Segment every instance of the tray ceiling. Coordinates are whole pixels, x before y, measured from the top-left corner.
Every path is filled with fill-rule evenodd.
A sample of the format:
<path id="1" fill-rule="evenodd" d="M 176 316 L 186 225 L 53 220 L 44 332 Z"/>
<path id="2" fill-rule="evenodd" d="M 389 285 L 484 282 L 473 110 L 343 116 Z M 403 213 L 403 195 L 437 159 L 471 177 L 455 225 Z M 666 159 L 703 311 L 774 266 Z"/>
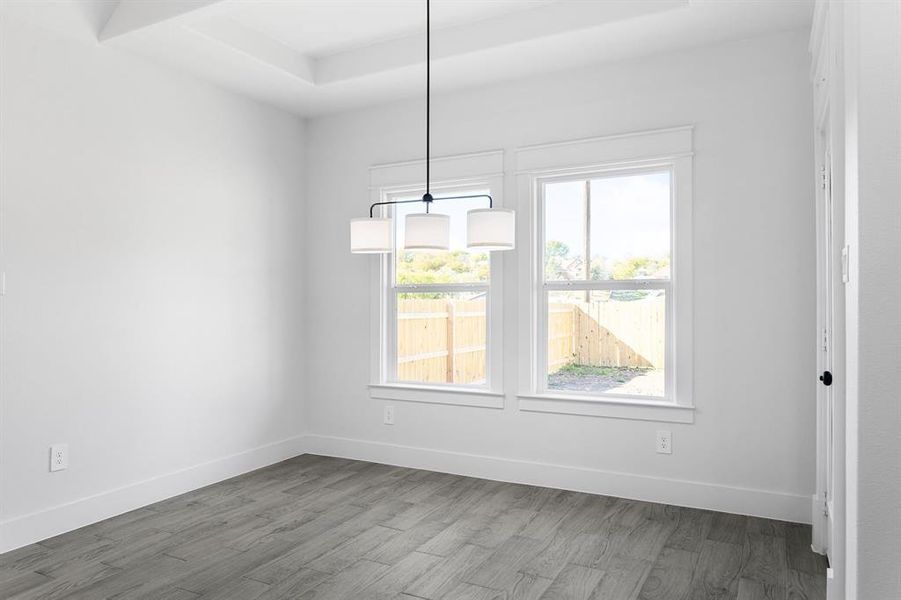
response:
<path id="1" fill-rule="evenodd" d="M 140 54 L 239 93 L 305 116 L 331 113 L 422 93 L 424 70 L 424 0 L 406 0 L 121 0 L 118 4 L 92 0 L 69 1 L 69 10 L 85 10 L 102 44 Z M 810 26 L 812 0 L 432 0 L 433 89 L 441 92 L 607 61 L 629 58 Z M 52 20 L 46 5 L 37 11 L 35 2 L 5 0 L 6 10 L 16 6 L 39 19 Z"/>

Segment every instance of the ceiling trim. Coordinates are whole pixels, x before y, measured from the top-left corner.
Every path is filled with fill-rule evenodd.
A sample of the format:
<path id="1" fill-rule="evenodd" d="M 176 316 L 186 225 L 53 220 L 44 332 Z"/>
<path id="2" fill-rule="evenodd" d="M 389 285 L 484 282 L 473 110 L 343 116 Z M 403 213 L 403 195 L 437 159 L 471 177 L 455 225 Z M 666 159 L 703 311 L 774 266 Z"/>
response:
<path id="1" fill-rule="evenodd" d="M 196 17 L 198 12 L 223 3 L 223 0 L 121 0 L 99 34 L 100 41 L 105 41 L 165 22 L 184 19 L 189 15 Z"/>
<path id="2" fill-rule="evenodd" d="M 425 54 L 423 30 L 391 38 L 370 37 L 371 44 L 340 49 L 340 39 L 335 39 L 335 53 L 305 51 L 278 36 L 279 30 L 243 15 L 249 0 L 121 0 L 98 36 L 109 45 L 148 56 L 246 96 L 304 116 L 327 114 L 412 95 L 422 89 Z M 535 7 L 433 29 L 433 89 L 438 92 L 580 67 L 604 61 L 614 61 L 807 27 L 813 10 L 812 0 L 755 3 L 708 0 L 609 0 L 593 2 L 539 2 Z M 253 9 L 263 12 L 269 18 L 300 18 L 284 5 L 323 2 L 327 0 L 254 0 Z M 302 22 L 314 32 L 339 31 L 342 23 L 335 23 L 327 10 L 319 21 Z M 367 23 L 356 23 L 374 36 L 385 22 L 366 29 Z M 530 0 L 509 0 L 527 5 Z M 364 3 L 376 0 L 347 0 Z"/>
<path id="3" fill-rule="evenodd" d="M 641 2 L 616 0 L 611 2 L 591 2 L 554 4 L 518 13 L 498 16 L 470 23 L 434 30 L 432 34 L 433 58 L 439 59 L 479 52 L 493 48 L 531 42 L 552 36 L 671 10 L 689 7 L 689 0 L 652 0 Z M 368 76 L 381 72 L 413 66 L 424 62 L 424 35 L 413 35 L 377 43 L 321 57 L 316 60 L 316 82 L 322 85 Z"/>
<path id="4" fill-rule="evenodd" d="M 241 53 L 269 66 L 284 72 L 308 84 L 315 84 L 315 61 L 274 39 L 227 17 L 219 17 L 202 21 L 198 21 L 186 26 L 190 30 L 208 38 L 226 47 L 230 50 Z"/>

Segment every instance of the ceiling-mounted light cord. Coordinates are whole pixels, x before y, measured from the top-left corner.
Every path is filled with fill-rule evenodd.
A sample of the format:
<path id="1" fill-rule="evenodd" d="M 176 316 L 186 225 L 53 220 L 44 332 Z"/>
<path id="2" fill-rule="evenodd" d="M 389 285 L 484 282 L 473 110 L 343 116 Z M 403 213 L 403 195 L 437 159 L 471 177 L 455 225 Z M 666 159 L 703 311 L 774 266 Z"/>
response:
<path id="1" fill-rule="evenodd" d="M 431 94 L 430 69 L 431 65 L 430 22 L 430 0 L 426 0 L 426 189 L 421 199 L 409 200 L 387 200 L 374 203 L 370 206 L 369 219 L 351 219 L 351 251 L 355 253 L 390 253 L 395 249 L 394 230 L 391 217 L 375 218 L 375 209 L 380 206 L 421 202 L 425 204 L 425 214 L 410 214 L 406 215 L 405 250 L 422 251 L 448 250 L 450 246 L 450 216 L 445 214 L 430 215 L 430 205 L 436 200 L 488 199 L 488 209 L 472 209 L 467 212 L 467 248 L 483 251 L 509 250 L 514 248 L 515 232 L 514 210 L 506 209 L 494 209 L 492 197 L 488 194 L 463 195 L 434 198 L 430 192 L 430 106 Z"/>
<path id="2" fill-rule="evenodd" d="M 426 98 L 426 193 L 430 194 L 430 0 L 426 0 L 426 22 L 427 26 L 426 33 L 426 85 L 427 89 Z"/>
<path id="3" fill-rule="evenodd" d="M 430 206 L 432 201 L 432 197 L 430 193 L 430 0 L 426 0 L 426 192 L 421 199 L 425 204 L 425 210 L 427 214 L 430 212 Z"/>

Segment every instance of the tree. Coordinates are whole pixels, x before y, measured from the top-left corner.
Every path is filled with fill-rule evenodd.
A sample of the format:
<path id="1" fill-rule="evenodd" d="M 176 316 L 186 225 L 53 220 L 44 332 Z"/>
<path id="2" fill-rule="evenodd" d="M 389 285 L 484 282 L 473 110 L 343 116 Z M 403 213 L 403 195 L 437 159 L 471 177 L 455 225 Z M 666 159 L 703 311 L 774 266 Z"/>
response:
<path id="1" fill-rule="evenodd" d="M 641 257 L 633 257 L 619 262 L 614 265 L 612 273 L 614 279 L 618 280 L 640 278 L 654 278 L 655 275 L 664 270 L 668 270 L 670 262 L 669 257 L 663 257 L 655 258 L 645 256 Z"/>
<path id="2" fill-rule="evenodd" d="M 462 250 L 457 250 L 448 252 L 430 253 L 406 251 L 397 255 L 396 272 L 396 280 L 399 285 L 432 284 L 448 284 L 478 281 L 487 281 L 489 272 L 489 261 L 487 253 L 472 253 Z M 430 296 L 419 294 L 415 294 L 416 298 L 425 298 Z M 440 294 L 429 295 L 440 298 Z"/>
<path id="3" fill-rule="evenodd" d="M 562 242 L 555 240 L 551 240 L 546 243 L 546 258 L 555 257 L 564 258 L 568 256 L 570 249 L 568 245 Z"/>
<path id="4" fill-rule="evenodd" d="M 546 243 L 545 256 L 545 276 L 549 279 L 568 279 L 568 273 L 563 263 L 568 262 L 570 249 L 568 245 L 562 242 L 555 240 L 551 240 Z"/>

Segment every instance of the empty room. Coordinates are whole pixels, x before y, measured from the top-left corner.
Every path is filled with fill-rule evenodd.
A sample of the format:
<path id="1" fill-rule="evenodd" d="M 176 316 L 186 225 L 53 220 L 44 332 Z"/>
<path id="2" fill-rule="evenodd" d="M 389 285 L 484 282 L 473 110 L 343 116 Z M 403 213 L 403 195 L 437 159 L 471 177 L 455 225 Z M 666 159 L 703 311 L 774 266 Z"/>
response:
<path id="1" fill-rule="evenodd" d="M 0 0 L 0 600 L 901 600 L 901 74 L 901 0 Z"/>

